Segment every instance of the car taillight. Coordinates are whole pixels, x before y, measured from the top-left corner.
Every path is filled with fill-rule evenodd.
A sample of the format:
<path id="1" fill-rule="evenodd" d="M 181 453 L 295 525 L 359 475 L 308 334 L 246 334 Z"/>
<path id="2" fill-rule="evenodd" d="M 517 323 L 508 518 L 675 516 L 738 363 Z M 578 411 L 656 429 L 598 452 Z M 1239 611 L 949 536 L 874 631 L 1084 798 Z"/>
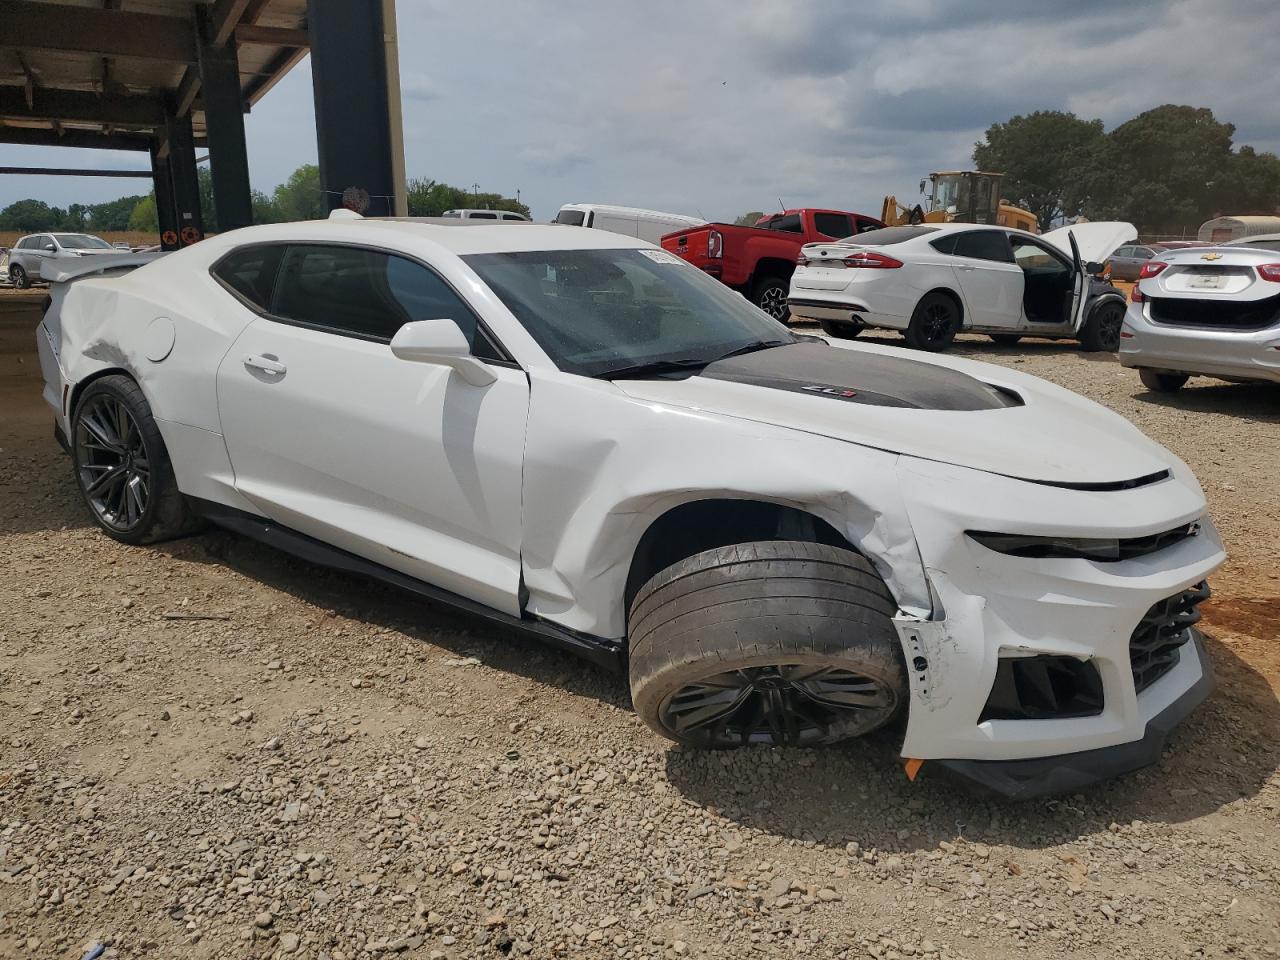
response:
<path id="1" fill-rule="evenodd" d="M 723 255 L 723 236 L 718 230 L 709 230 L 707 242 L 707 258 L 721 258 Z"/>
<path id="2" fill-rule="evenodd" d="M 1144 302 L 1145 298 L 1141 292 L 1138 283 L 1134 283 L 1130 292 L 1130 301 L 1134 303 L 1140 303 Z"/>
<path id="3" fill-rule="evenodd" d="M 1256 268 L 1259 275 L 1263 280 L 1280 283 L 1280 263 L 1258 265 Z"/>
<path id="4" fill-rule="evenodd" d="M 1156 276 L 1162 272 L 1168 265 L 1167 263 L 1158 261 L 1147 261 L 1141 268 L 1139 276 L 1139 280 L 1151 278 Z"/>
<path id="5" fill-rule="evenodd" d="M 843 263 L 848 267 L 852 267 L 876 269 L 895 269 L 903 266 L 903 262 L 894 258 L 872 251 L 858 251 L 843 259 Z"/>

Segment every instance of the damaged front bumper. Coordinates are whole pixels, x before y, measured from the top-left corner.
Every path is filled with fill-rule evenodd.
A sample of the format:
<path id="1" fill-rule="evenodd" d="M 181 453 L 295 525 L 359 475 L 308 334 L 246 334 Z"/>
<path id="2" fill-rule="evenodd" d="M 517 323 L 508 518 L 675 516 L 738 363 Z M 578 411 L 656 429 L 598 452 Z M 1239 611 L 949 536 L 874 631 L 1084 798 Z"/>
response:
<path id="1" fill-rule="evenodd" d="M 1064 791 L 1154 762 L 1168 730 L 1202 701 L 1212 687 L 1212 672 L 1198 636 L 1191 636 L 1196 604 L 1206 593 L 1202 583 L 1225 559 L 1220 539 L 1205 512 L 1204 496 L 1185 465 L 1172 461 L 1168 479 L 1130 490 L 1082 491 L 1026 482 L 904 457 L 897 469 L 936 607 L 930 620 L 901 615 L 896 621 L 911 684 L 911 702 L 902 755 L 924 762 L 923 770 L 946 768 L 1008 795 L 1024 797 Z M 1114 561 L 1016 556 L 989 549 L 966 533 L 977 529 L 1058 537 L 1143 538 L 1195 522 L 1196 533 L 1140 556 Z M 1011 667 L 1035 662 L 1071 668 L 1027 673 L 1026 688 L 1043 695 L 1021 713 L 1010 708 Z M 1151 667 L 1150 622 L 1159 620 L 1165 641 L 1158 652 L 1162 662 Z M 1085 678 L 1071 691 L 1072 668 Z"/>

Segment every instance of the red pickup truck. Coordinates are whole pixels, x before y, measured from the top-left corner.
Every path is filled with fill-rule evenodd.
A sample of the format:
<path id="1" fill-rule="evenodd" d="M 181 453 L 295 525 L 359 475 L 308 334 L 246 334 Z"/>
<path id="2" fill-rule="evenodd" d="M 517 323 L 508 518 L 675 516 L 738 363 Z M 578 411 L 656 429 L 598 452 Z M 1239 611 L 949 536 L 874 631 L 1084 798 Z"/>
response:
<path id="1" fill-rule="evenodd" d="M 661 240 L 662 246 L 747 296 L 751 301 L 779 320 L 786 322 L 789 315 L 787 304 L 790 280 L 801 248 L 806 243 L 840 239 L 884 226 L 883 222 L 862 214 L 841 211 L 805 208 L 789 210 L 763 217 L 752 227 L 713 223 L 687 228 L 664 235 Z"/>

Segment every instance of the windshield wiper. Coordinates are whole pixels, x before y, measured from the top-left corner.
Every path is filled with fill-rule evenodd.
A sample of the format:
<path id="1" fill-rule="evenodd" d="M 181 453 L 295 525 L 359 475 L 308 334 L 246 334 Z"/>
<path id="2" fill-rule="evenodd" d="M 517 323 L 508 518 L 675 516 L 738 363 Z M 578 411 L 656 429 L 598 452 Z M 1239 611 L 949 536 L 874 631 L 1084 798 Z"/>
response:
<path id="1" fill-rule="evenodd" d="M 636 378 L 667 373 L 701 369 L 718 358 L 660 360 L 612 368 L 593 374 L 593 378 L 604 379 L 627 378 Z"/>
<path id="2" fill-rule="evenodd" d="M 714 359 L 718 361 L 759 351 L 793 343 L 795 340 L 755 340 Z"/>

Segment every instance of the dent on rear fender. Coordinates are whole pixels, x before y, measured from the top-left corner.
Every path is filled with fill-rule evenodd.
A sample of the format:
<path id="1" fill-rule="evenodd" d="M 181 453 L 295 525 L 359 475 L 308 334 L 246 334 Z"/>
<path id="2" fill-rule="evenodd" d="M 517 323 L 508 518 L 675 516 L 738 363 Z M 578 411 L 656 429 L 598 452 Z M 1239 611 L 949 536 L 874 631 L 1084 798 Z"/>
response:
<path id="1" fill-rule="evenodd" d="M 625 636 L 624 588 L 636 546 L 646 529 L 669 509 L 692 501 L 717 498 L 765 500 L 804 510 L 828 522 L 875 564 L 901 609 L 924 619 L 931 613 L 930 596 L 908 516 L 898 493 L 893 454 L 832 439 L 704 412 L 629 399 L 609 383 L 586 388 L 534 376 L 525 463 L 523 568 L 530 612 L 575 630 L 613 639 Z"/>

